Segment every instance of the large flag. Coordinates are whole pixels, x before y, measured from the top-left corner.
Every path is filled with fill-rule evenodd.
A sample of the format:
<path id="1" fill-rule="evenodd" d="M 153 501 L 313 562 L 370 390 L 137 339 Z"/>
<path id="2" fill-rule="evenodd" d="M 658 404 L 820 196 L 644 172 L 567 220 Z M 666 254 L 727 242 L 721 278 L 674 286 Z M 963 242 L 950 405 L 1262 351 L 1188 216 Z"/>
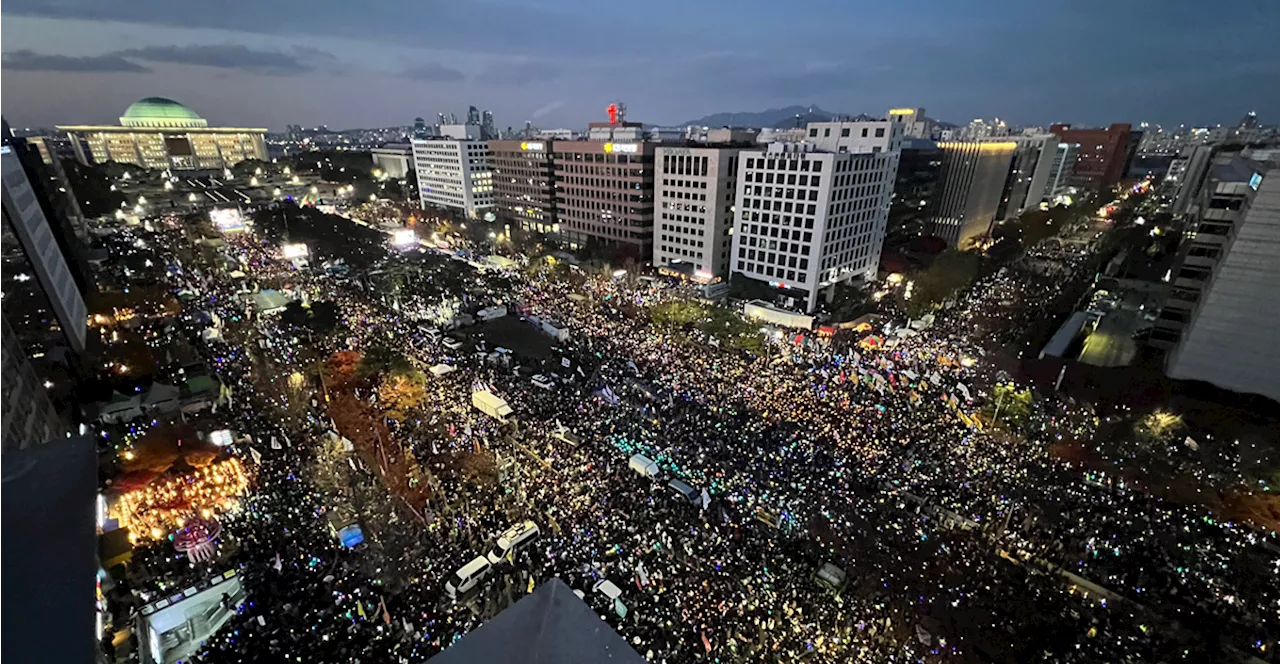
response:
<path id="1" fill-rule="evenodd" d="M 702 631 L 701 635 L 701 639 L 705 649 L 708 654 L 712 651 L 712 646 L 710 641 L 706 633 Z"/>
<path id="2" fill-rule="evenodd" d="M 380 606 L 384 623 L 389 624 L 391 623 L 391 618 L 388 610 L 385 603 L 385 597 L 380 598 Z"/>
<path id="3" fill-rule="evenodd" d="M 262 459 L 261 455 L 255 448 L 249 447 L 250 454 L 253 460 L 257 465 L 261 465 Z"/>
<path id="4" fill-rule="evenodd" d="M 972 401 L 971 395 L 969 389 L 962 383 L 957 383 L 957 389 L 963 394 L 966 401 Z"/>
<path id="5" fill-rule="evenodd" d="M 363 606 L 362 601 L 357 600 L 357 613 L 361 619 L 367 619 L 367 616 Z"/>

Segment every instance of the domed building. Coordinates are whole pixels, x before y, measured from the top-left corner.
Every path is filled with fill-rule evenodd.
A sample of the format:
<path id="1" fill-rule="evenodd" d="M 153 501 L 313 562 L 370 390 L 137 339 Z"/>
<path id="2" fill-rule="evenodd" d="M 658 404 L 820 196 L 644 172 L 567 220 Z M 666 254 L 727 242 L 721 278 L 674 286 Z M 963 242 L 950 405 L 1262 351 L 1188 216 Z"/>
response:
<path id="1" fill-rule="evenodd" d="M 120 118 L 120 126 L 59 126 L 71 139 L 78 160 L 87 164 L 115 161 L 149 168 L 179 170 L 220 170 L 247 159 L 268 159 L 264 138 L 266 128 L 243 128 L 209 127 L 206 120 L 179 102 L 164 97 L 147 97 L 129 106 Z"/>

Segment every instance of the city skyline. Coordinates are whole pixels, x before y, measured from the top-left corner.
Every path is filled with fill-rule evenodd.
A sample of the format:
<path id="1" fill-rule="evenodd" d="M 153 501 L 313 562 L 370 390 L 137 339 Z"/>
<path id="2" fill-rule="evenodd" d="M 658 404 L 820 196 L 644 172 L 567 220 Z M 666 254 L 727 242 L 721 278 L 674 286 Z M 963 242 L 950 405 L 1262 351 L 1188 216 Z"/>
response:
<path id="1" fill-rule="evenodd" d="M 1280 75 L 1280 48 L 1265 33 L 1280 17 L 1280 8 L 1236 1 L 1216 14 L 1231 21 L 1207 22 L 1192 2 L 1113 6 L 1094 1 L 1067 7 L 1030 7 L 1003 1 L 979 11 L 930 1 L 914 6 L 912 21 L 893 10 L 875 7 L 741 7 L 712 2 L 692 8 L 670 4 L 686 21 L 622 20 L 567 0 L 537 6 L 464 2 L 434 8 L 423 20 L 405 20 L 401 7 L 387 2 L 353 12 L 340 5 L 321 11 L 300 4 L 238 5 L 216 13 L 146 2 L 111 7 L 73 0 L 52 6 L 24 0 L 3 7 L 5 112 L 17 126 L 109 122 L 138 97 L 174 97 L 217 123 L 282 129 L 288 124 L 369 127 L 408 125 L 414 117 L 473 104 L 494 110 L 499 126 L 580 126 L 602 115 L 608 101 L 627 101 L 633 120 L 672 125 L 715 112 L 758 111 L 794 104 L 815 104 L 832 111 L 856 113 L 903 105 L 928 107 L 931 116 L 950 122 L 997 116 L 1014 124 L 1145 122 L 1167 126 L 1231 123 L 1251 109 L 1265 122 L 1280 115 L 1280 90 L 1257 83 Z M 645 16 L 670 16 L 661 5 Z M 458 30 L 471 21 L 477 30 Z"/>

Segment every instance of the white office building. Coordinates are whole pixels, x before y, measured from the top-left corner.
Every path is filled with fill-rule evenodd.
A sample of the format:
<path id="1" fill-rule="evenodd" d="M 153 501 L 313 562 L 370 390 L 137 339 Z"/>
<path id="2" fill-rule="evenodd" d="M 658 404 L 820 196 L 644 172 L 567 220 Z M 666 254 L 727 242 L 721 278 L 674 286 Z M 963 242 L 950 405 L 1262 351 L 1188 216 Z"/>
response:
<path id="1" fill-rule="evenodd" d="M 413 141 L 413 154 L 421 204 L 425 209 L 431 206 L 460 210 L 469 218 L 480 218 L 494 206 L 492 175 L 489 163 L 489 151 L 487 141 L 444 138 Z M 449 127 L 468 127 L 468 125 L 446 125 L 442 130 Z"/>
<path id="2" fill-rule="evenodd" d="M 1276 259 L 1276 247 L 1280 245 L 1280 165 L 1236 156 L 1221 160 L 1212 167 L 1196 207 L 1194 224 L 1185 232 L 1180 265 L 1172 272 L 1171 292 L 1151 334 L 1153 344 L 1171 347 L 1166 363 L 1169 377 L 1204 381 L 1238 392 L 1257 393 L 1280 401 L 1280 353 L 1276 353 L 1275 340 L 1280 334 L 1280 263 Z"/>
<path id="3" fill-rule="evenodd" d="M 902 139 L 892 123 L 882 122 L 811 123 L 807 133 L 837 151 L 820 151 L 815 143 L 773 143 L 764 151 L 741 151 L 731 258 L 733 272 L 767 283 L 778 290 L 777 302 L 812 313 L 822 292 L 830 299 L 836 283 L 857 278 L 870 279 L 876 275 L 900 153 L 894 148 Z"/>
<path id="4" fill-rule="evenodd" d="M 812 144 L 818 150 L 836 153 L 871 154 L 900 150 L 905 128 L 905 123 L 897 119 L 904 116 L 891 116 L 885 120 L 862 121 L 812 122 L 808 124 L 806 143 Z"/>
<path id="5" fill-rule="evenodd" d="M 699 281 L 728 280 L 729 265 L 740 148 L 732 147 L 659 147 L 655 149 L 655 195 L 656 211 L 653 252 L 653 266 L 679 272 Z"/>

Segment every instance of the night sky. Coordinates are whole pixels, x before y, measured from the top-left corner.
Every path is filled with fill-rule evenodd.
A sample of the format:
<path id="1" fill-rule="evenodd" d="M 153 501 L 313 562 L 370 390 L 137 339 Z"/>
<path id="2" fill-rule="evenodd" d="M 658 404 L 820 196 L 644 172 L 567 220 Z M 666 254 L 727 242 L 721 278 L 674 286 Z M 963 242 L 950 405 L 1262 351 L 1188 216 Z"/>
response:
<path id="1" fill-rule="evenodd" d="M 1251 108 L 1265 124 L 1280 122 L 1280 3 L 1276 0 L 922 0 L 895 2 L 852 0 L 651 0 L 645 3 L 572 0 L 443 1 L 331 0 L 223 0 L 211 3 L 149 0 L 7 0 L 2 4 L 3 112 L 15 126 L 115 122 L 127 105 L 144 96 L 174 97 L 216 124 L 281 128 L 290 123 L 338 128 L 404 125 L 444 110 L 464 114 L 469 103 L 494 110 L 498 126 L 580 127 L 618 99 L 628 104 L 628 119 L 668 125 L 723 111 L 755 111 L 795 104 L 815 104 L 829 111 L 881 113 L 894 106 L 925 106 L 930 116 L 960 124 L 980 115 L 1020 124 L 1138 122 L 1177 124 L 1234 123 Z"/>

